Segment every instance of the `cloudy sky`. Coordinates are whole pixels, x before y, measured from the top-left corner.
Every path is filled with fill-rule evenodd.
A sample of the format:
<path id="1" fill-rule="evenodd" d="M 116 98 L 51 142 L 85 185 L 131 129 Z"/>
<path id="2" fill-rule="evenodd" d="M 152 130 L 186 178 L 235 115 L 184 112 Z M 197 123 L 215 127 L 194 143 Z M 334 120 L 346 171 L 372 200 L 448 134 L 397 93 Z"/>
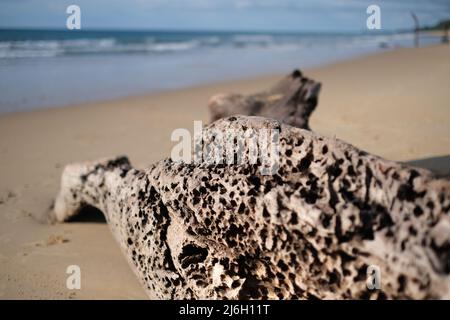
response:
<path id="1" fill-rule="evenodd" d="M 419 16 L 421 23 L 428 25 L 433 24 L 441 19 L 450 17 L 450 0 L 67 0 L 0 0 L 0 27 L 15 27 L 64 28 L 67 15 L 65 11 L 68 5 L 75 4 L 81 7 L 83 29 L 130 29 L 231 30 L 280 31 L 360 31 L 365 29 L 367 16 L 366 9 L 371 4 L 379 5 L 381 9 L 382 29 L 387 30 L 412 28 L 411 10 Z"/>

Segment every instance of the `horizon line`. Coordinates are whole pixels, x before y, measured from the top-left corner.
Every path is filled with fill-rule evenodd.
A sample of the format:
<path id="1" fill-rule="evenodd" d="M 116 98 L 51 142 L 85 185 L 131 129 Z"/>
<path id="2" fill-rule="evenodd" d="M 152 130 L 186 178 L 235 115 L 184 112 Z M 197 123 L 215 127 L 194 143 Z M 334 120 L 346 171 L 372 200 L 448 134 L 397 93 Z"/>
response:
<path id="1" fill-rule="evenodd" d="M 317 34 L 355 34 L 374 33 L 378 34 L 387 33 L 395 33 L 414 32 L 414 29 L 405 28 L 403 29 L 375 30 L 368 30 L 364 29 L 358 30 L 343 30 L 339 31 L 333 30 L 268 30 L 270 29 L 262 30 L 240 29 L 193 29 L 159 28 L 150 28 L 146 29 L 142 28 L 108 28 L 110 27 L 102 28 L 84 28 L 77 30 L 70 30 L 65 28 L 53 27 L 20 27 L 0 26 L 0 31 L 60 31 L 81 32 L 85 31 L 90 32 L 164 32 L 191 33 L 206 33 L 210 32 L 219 33 L 234 33 L 238 32 L 249 33 L 260 33 L 283 34 L 300 34 L 304 33 Z"/>

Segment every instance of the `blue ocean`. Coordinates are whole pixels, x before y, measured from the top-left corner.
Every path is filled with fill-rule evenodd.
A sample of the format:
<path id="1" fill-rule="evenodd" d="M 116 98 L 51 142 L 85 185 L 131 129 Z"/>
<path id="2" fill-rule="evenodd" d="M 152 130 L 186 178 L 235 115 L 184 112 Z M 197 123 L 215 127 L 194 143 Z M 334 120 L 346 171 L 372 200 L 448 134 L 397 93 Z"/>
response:
<path id="1" fill-rule="evenodd" d="M 119 31 L 20 30 L 0 30 L 0 113 L 30 110 L 36 108 L 62 106 L 181 88 L 215 82 L 238 79 L 270 74 L 287 73 L 296 68 L 302 69 L 399 47 L 409 47 L 413 45 L 413 35 L 409 33 L 369 34 L 299 33 L 241 32 Z M 428 45 L 439 42 L 439 37 L 421 36 L 421 44 Z"/>

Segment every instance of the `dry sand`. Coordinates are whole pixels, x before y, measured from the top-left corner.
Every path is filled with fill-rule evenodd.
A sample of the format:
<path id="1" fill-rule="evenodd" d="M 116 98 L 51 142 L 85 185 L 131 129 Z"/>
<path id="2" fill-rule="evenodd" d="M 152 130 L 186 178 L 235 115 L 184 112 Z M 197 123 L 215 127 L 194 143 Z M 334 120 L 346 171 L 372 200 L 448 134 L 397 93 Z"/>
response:
<path id="1" fill-rule="evenodd" d="M 5 115 L 0 118 L 0 299 L 15 298 L 137 299 L 146 297 L 110 234 L 106 224 L 98 221 L 76 222 L 59 225 L 46 225 L 34 220 L 48 213 L 57 190 L 62 169 L 67 162 L 89 160 L 110 155 L 127 154 L 136 166 L 143 167 L 170 155 L 171 146 L 170 135 L 175 128 L 183 127 L 193 130 L 193 120 L 209 120 L 206 106 L 209 96 L 219 92 L 254 92 L 273 84 L 280 76 L 269 76 L 262 78 L 238 81 L 86 105 Z M 402 49 L 309 70 L 304 73 L 323 83 L 318 107 L 311 120 L 313 130 L 326 135 L 340 138 L 370 152 L 390 159 L 402 161 L 415 160 L 418 165 L 431 166 L 448 173 L 450 166 L 450 45 L 415 49 Z M 73 264 L 81 266 L 81 290 L 66 290 L 66 268 Z M 419 159 L 432 158 L 425 161 Z"/>

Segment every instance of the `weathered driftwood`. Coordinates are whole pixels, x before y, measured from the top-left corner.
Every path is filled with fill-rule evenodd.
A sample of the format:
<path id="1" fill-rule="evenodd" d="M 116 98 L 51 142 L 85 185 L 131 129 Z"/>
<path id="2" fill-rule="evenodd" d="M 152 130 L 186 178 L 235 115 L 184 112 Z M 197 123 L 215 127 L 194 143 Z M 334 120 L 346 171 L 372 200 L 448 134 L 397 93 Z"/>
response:
<path id="1" fill-rule="evenodd" d="M 61 189 L 55 204 L 57 221 L 66 221 L 86 205 L 95 206 L 103 212 L 114 235 L 140 281 L 152 298 L 280 298 L 284 299 L 309 298 L 450 298 L 450 181 L 435 178 L 431 172 L 384 160 L 361 151 L 349 144 L 272 120 L 255 117 L 231 117 L 214 122 L 209 128 L 230 129 L 265 128 L 280 129 L 280 168 L 276 175 L 261 176 L 258 165 L 216 165 L 175 163 L 167 158 L 145 170 L 134 169 L 125 157 L 95 162 L 67 165 L 62 176 Z M 381 272 L 380 290 L 369 290 L 366 285 L 367 267 L 377 265 Z"/>
<path id="2" fill-rule="evenodd" d="M 274 119 L 293 126 L 309 130 L 309 119 L 317 104 L 320 90 L 321 84 L 303 76 L 300 70 L 295 70 L 293 73 L 284 78 L 272 88 L 266 91 L 252 95 L 247 96 L 239 94 L 218 94 L 213 96 L 210 100 L 208 105 L 210 112 L 212 122 L 222 118 L 234 115 L 260 116 Z"/>

